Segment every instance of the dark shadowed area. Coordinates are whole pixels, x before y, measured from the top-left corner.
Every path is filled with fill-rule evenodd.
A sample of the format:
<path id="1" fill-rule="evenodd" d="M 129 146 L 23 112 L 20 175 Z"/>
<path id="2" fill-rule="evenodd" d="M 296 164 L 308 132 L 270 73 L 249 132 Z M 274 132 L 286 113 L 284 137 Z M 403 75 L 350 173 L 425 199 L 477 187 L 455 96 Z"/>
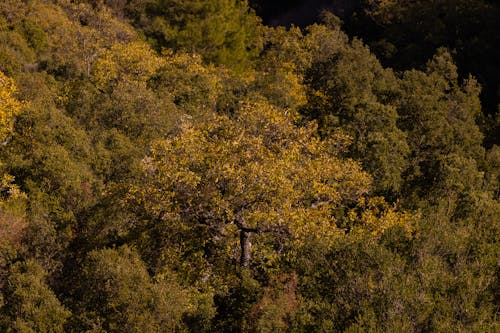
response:
<path id="1" fill-rule="evenodd" d="M 303 27 L 311 24 L 317 21 L 321 12 L 325 10 L 331 11 L 341 18 L 348 17 L 361 2 L 360 0 L 312 0 L 308 1 L 300 0 L 293 0 L 289 1 L 283 0 L 276 1 L 254 0 L 250 2 L 252 6 L 262 18 L 265 24 L 274 26 L 283 25 L 288 26 L 292 24 Z"/>

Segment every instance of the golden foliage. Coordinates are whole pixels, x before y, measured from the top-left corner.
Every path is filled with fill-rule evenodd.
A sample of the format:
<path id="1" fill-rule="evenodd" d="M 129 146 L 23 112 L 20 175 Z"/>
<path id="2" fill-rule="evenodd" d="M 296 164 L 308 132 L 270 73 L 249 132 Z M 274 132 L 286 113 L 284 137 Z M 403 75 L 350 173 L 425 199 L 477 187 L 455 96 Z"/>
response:
<path id="1" fill-rule="evenodd" d="M 16 99 L 15 96 L 17 89 L 13 80 L 5 75 L 0 71 L 0 141 L 5 141 L 12 132 L 14 117 L 20 113 L 24 105 L 24 104 Z"/>
<path id="2" fill-rule="evenodd" d="M 201 220 L 216 230 L 225 230 L 235 223 L 267 233 L 288 234 L 286 242 L 293 240 L 299 244 L 312 239 L 332 240 L 342 232 L 335 225 L 331 212 L 333 208 L 355 203 L 368 192 L 370 177 L 362 171 L 358 163 L 338 156 L 332 141 L 322 141 L 316 137 L 314 124 L 298 128 L 286 113 L 263 102 L 243 103 L 233 117 L 213 114 L 198 124 L 186 118 L 177 136 L 164 140 L 159 140 L 152 148 L 151 156 L 144 160 L 144 166 L 149 178 L 149 187 L 135 189 L 131 196 L 139 199 L 148 210 L 159 214 L 163 211 L 168 213 L 167 223 L 195 225 Z"/>
<path id="3" fill-rule="evenodd" d="M 42 30 L 47 37 L 46 47 L 40 59 L 45 61 L 50 69 L 63 68 L 67 71 L 74 70 L 89 75 L 93 64 L 102 52 L 110 48 L 113 44 L 127 42 L 133 39 L 137 35 L 132 28 L 114 17 L 106 6 L 93 9 L 91 5 L 83 2 L 74 3 L 67 0 L 61 0 L 56 4 L 49 2 L 37 0 L 30 2 L 27 10 L 30 21 Z"/>
<path id="4" fill-rule="evenodd" d="M 417 222 L 420 217 L 420 214 L 408 211 L 399 211 L 397 204 L 391 205 L 385 201 L 385 199 L 381 197 L 374 197 L 372 198 L 360 200 L 358 207 L 350 211 L 348 215 L 349 220 L 355 225 L 353 232 L 368 232 L 373 236 L 378 238 L 388 229 L 395 227 L 400 227 L 404 229 L 408 237 L 411 237 L 412 233 Z"/>
<path id="5" fill-rule="evenodd" d="M 93 80 L 98 88 L 104 90 L 113 85 L 117 82 L 122 80 L 131 81 L 145 86 L 147 80 L 164 64 L 164 60 L 160 57 L 156 55 L 154 51 L 145 43 L 139 41 L 127 43 L 116 43 L 111 49 L 104 52 L 95 63 L 92 73 Z"/>

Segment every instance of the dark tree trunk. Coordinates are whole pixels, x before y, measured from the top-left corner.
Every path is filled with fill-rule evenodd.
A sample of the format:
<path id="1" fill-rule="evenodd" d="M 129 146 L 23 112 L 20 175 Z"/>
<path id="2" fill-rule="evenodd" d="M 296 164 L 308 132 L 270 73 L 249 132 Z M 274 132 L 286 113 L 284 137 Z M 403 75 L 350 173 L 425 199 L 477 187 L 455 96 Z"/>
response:
<path id="1" fill-rule="evenodd" d="M 240 244 L 241 250 L 240 261 L 240 265 L 243 267 L 248 267 L 250 263 L 251 259 L 251 243 L 249 237 L 250 239 L 250 231 L 242 229 L 241 231 L 240 229 Z"/>

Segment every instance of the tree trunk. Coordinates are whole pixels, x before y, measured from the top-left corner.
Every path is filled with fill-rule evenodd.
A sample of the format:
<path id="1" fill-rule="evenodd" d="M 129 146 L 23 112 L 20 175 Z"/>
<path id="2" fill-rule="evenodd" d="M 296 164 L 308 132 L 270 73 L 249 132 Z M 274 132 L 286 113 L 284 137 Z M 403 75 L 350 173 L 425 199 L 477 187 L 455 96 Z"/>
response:
<path id="1" fill-rule="evenodd" d="M 240 265 L 243 267 L 248 267 L 250 263 L 251 259 L 251 243 L 249 237 L 250 239 L 250 231 L 244 230 L 240 230 L 240 244 L 241 250 L 240 261 Z"/>

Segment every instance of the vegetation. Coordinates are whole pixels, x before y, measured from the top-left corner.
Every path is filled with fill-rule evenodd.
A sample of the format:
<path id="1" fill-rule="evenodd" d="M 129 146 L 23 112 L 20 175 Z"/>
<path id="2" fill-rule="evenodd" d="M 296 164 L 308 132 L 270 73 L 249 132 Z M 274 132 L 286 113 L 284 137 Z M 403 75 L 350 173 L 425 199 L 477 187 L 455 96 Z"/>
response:
<path id="1" fill-rule="evenodd" d="M 498 116 L 481 94 L 482 84 L 493 87 L 467 65 L 495 55 L 470 53 L 469 39 L 449 39 L 449 23 L 466 11 L 465 2 L 423 1 L 417 12 L 413 2 L 380 1 L 362 1 L 365 16 L 347 22 L 350 33 L 366 33 L 355 25 L 365 19 L 377 23 L 392 44 L 371 43 L 379 58 L 359 38 L 347 36 L 336 16 L 325 12 L 322 22 L 304 28 L 266 27 L 245 0 L 174 0 L 5 0 L 0 7 L 0 332 L 500 332 L 499 305 L 500 150 L 495 132 Z M 477 0 L 467 5 L 480 12 L 496 7 L 488 1 Z M 475 23 L 470 19 L 458 36 L 475 36 Z M 409 45 L 395 33 L 423 34 Z M 430 47 L 421 40 L 433 42 L 432 53 L 405 51 Z M 414 21 L 424 22 L 418 33 L 411 30 Z M 434 17 L 443 19 L 434 32 Z M 383 48 L 391 58 L 380 56 Z"/>

